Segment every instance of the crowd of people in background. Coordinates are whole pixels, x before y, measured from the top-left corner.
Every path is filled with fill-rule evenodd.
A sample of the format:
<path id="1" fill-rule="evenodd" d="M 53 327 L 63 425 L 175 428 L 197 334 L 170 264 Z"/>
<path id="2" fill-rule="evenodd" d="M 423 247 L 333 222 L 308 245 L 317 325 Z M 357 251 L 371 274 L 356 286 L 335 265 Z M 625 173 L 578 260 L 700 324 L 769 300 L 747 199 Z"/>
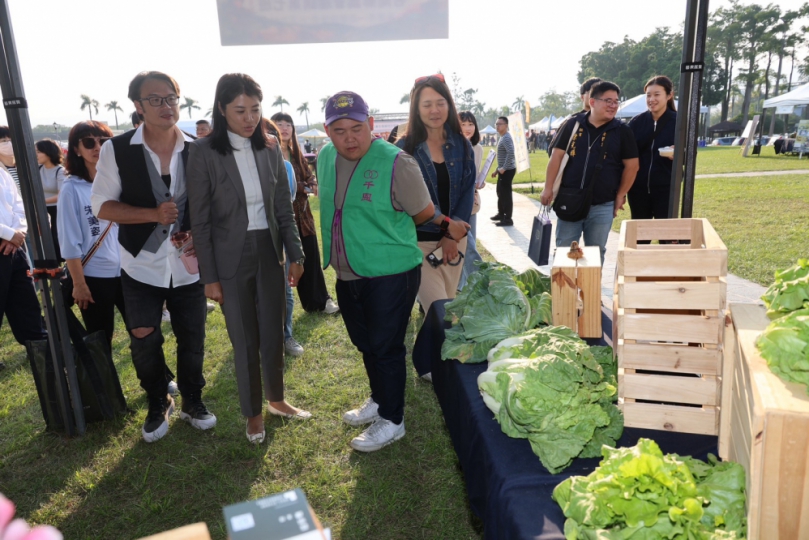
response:
<path id="1" fill-rule="evenodd" d="M 195 137 L 178 129 L 180 89 L 177 81 L 167 74 L 155 71 L 139 73 L 128 85 L 135 129 L 114 137 L 105 123 L 81 121 L 69 131 L 66 157 L 57 143 L 47 139 L 36 143 L 37 159 L 54 241 L 70 275 L 63 287 L 68 305 L 78 305 L 87 332 L 104 331 L 110 355 L 116 306 L 126 326 L 134 368 L 149 402 L 141 436 L 149 443 L 166 437 L 177 394 L 181 397 L 180 417 L 201 431 L 213 428 L 218 420 L 202 399 L 206 312 L 216 304 L 221 306 L 233 350 L 239 400 L 249 442 L 259 444 L 265 439 L 263 411 L 294 420 L 306 420 L 314 414 L 285 401 L 284 355 L 300 356 L 305 350 L 292 334 L 293 287 L 305 312 L 341 315 L 350 338 L 362 356 L 371 389 L 368 399 L 342 417 L 351 426 L 371 425 L 350 442 L 357 451 L 373 451 L 404 437 L 405 331 L 415 302 L 426 312 L 436 300 L 454 298 L 482 259 L 476 248 L 477 219 L 486 171 L 481 172 L 484 144 L 496 144 L 497 215 L 490 217 L 498 227 L 513 227 L 512 183 L 516 172 L 515 150 L 507 116 L 496 119 L 497 140 L 482 135 L 472 112 L 458 111 L 442 73 L 417 78 L 411 88 L 409 121 L 387 141 L 373 135 L 373 118 L 363 97 L 352 91 L 335 92 L 325 105 L 325 128 L 330 140 L 319 152 L 316 175 L 305 156 L 314 150 L 308 140 L 301 148 L 292 117 L 284 113 L 263 118 L 261 85 L 244 73 L 223 75 L 216 87 L 212 121 L 197 121 Z M 615 118 L 621 90 L 613 83 L 592 78 L 580 86 L 583 108 L 555 131 L 527 132 L 528 151 L 547 150 L 550 155 L 542 201 L 557 213 L 556 246 L 579 240 L 601 247 L 602 261 L 613 218 L 629 196 L 632 218 L 666 218 L 671 159 L 660 155 L 659 148 L 672 145 L 676 117 L 671 80 L 655 76 L 645 85 L 649 110 L 625 124 Z M 17 342 L 47 339 L 25 248 L 27 230 L 8 127 L 0 127 L 0 286 L 0 316 L 6 315 Z M 166 361 L 161 321 L 170 322 L 177 341 L 176 362 Z M 328 292 L 323 270 L 331 266 L 336 275 L 336 302 Z M 320 247 L 310 197 L 320 197 Z"/>

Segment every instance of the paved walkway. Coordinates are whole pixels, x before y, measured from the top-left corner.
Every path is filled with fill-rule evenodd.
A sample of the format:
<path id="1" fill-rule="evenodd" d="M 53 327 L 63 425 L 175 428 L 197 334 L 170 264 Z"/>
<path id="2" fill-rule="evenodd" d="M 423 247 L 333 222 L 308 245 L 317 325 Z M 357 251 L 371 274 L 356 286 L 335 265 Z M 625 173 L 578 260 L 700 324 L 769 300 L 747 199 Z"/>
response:
<path id="1" fill-rule="evenodd" d="M 540 267 L 536 265 L 527 256 L 534 216 L 538 213 L 541 206 L 539 201 L 514 192 L 514 210 L 513 215 L 514 227 L 497 227 L 489 218 L 497 213 L 497 199 L 494 185 L 488 185 L 481 192 L 481 208 L 478 214 L 477 225 L 478 240 L 492 255 L 498 261 L 508 265 L 521 272 L 529 268 L 536 268 L 546 274 L 550 274 L 550 268 L 553 264 L 553 246 L 549 265 Z M 727 278 L 728 287 L 727 292 L 728 302 L 741 303 L 759 302 L 765 288 L 757 284 L 730 274 Z M 607 245 L 607 249 L 602 274 L 602 299 L 605 306 L 612 306 L 613 286 L 615 274 L 618 234 L 611 231 Z M 555 228 L 556 217 L 551 213 L 551 218 Z"/>
<path id="2" fill-rule="evenodd" d="M 742 172 L 728 173 L 704 174 L 694 176 L 695 179 L 716 178 L 750 177 L 763 176 L 799 175 L 809 175 L 809 170 L 799 169 L 801 170 L 767 171 Z M 541 191 L 544 187 L 544 183 L 531 182 L 527 183 L 514 184 L 514 188 L 528 189 L 532 188 L 537 191 Z"/>

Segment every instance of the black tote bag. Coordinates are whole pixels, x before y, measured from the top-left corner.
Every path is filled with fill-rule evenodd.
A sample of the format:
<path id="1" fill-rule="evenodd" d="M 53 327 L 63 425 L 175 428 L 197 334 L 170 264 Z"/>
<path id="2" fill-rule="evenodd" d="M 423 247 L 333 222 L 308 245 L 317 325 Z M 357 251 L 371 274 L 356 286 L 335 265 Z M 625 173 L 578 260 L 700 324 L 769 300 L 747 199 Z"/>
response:
<path id="1" fill-rule="evenodd" d="M 528 253 L 529 258 L 536 264 L 540 266 L 547 265 L 549 261 L 550 243 L 551 243 L 552 227 L 548 207 L 543 206 L 538 215 L 534 217 L 532 230 Z"/>

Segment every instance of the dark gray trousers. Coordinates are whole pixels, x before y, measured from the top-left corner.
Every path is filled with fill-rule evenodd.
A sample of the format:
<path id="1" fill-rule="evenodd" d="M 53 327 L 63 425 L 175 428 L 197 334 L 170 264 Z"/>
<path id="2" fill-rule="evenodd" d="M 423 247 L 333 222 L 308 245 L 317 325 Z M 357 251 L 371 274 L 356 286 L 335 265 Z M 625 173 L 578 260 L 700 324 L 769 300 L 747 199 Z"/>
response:
<path id="1" fill-rule="evenodd" d="M 248 417 L 258 416 L 263 412 L 262 381 L 266 398 L 271 401 L 282 401 L 284 397 L 284 336 L 283 332 L 286 309 L 284 266 L 278 262 L 270 232 L 266 230 L 248 231 L 238 269 L 233 278 L 220 280 L 223 291 L 224 303 L 222 307 L 228 332 L 234 351 L 235 368 L 242 415 Z"/>

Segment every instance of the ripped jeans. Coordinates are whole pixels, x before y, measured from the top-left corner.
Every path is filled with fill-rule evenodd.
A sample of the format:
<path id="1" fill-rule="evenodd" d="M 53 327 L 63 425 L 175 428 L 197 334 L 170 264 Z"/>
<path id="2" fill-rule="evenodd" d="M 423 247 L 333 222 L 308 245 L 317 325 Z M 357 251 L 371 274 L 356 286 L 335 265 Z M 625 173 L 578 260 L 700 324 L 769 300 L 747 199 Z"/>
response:
<path id="1" fill-rule="evenodd" d="M 164 300 L 171 315 L 171 324 L 177 343 L 177 383 L 182 396 L 200 392 L 205 385 L 203 370 L 206 311 L 206 302 L 203 285 L 198 283 L 177 287 L 161 288 L 142 283 L 131 277 L 122 270 L 121 279 L 126 309 L 127 329 L 130 334 L 130 345 L 132 360 L 142 387 L 149 396 L 165 395 L 166 391 L 168 370 L 163 349 L 164 338 L 161 329 L 162 307 Z M 135 337 L 131 331 L 138 328 L 155 328 L 151 333 L 141 338 Z"/>

